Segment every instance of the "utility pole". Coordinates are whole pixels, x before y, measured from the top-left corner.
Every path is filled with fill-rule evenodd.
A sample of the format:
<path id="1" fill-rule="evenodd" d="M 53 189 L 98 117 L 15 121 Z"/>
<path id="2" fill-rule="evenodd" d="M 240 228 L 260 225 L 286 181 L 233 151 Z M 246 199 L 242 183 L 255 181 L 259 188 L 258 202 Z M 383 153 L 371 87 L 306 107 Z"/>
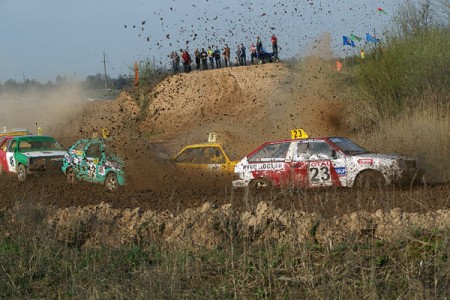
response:
<path id="1" fill-rule="evenodd" d="M 103 61 L 104 69 L 105 85 L 105 90 L 107 90 L 107 80 L 106 65 L 106 55 L 104 51 L 103 53 Z"/>

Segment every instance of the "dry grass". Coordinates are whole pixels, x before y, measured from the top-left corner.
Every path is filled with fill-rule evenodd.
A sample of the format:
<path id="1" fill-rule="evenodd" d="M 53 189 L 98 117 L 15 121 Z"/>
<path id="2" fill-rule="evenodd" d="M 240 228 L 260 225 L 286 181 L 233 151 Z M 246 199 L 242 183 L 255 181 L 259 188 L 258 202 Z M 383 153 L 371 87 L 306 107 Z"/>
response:
<path id="1" fill-rule="evenodd" d="M 152 299 L 193 298 L 197 299 L 236 298 L 345 298 L 354 299 L 371 298 L 417 298 L 432 299 L 445 298 L 449 293 L 449 230 L 426 230 L 422 228 L 411 227 L 408 233 L 391 242 L 380 240 L 370 235 L 365 238 L 351 237 L 337 244 L 318 242 L 315 238 L 317 227 L 312 225 L 307 239 L 281 243 L 278 239 L 262 234 L 261 228 L 249 228 L 234 220 L 232 214 L 222 224 L 227 237 L 221 244 L 212 249 L 199 248 L 195 249 L 167 244 L 158 237 L 132 242 L 125 246 L 113 249 L 105 247 L 93 249 L 81 248 L 77 245 L 60 242 L 55 239 L 55 228 L 50 227 L 45 221 L 47 209 L 31 202 L 15 212 L 13 218 L 5 209 L 0 215 L 0 298 L 29 298 Z M 268 230 L 276 228 L 277 224 L 265 224 Z M 97 224 L 108 233 L 108 224 Z M 320 209 L 320 201 L 310 203 Z"/>
<path id="2" fill-rule="evenodd" d="M 360 134 L 358 138 L 359 142 L 367 148 L 372 150 L 387 153 L 398 153 L 419 158 L 420 165 L 426 170 L 427 178 L 429 182 L 450 182 L 450 99 L 448 95 L 438 95 L 430 90 L 423 98 L 420 106 L 412 110 L 405 111 L 395 118 L 391 118 L 379 123 L 376 130 L 368 134 Z"/>

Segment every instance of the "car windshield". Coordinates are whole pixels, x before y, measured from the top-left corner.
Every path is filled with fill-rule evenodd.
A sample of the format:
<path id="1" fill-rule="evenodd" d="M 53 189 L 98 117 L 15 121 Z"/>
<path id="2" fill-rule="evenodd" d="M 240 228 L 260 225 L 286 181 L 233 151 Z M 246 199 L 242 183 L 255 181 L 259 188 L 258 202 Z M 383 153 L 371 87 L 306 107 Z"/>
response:
<path id="1" fill-rule="evenodd" d="M 50 139 L 46 140 L 26 140 L 20 141 L 19 146 L 19 151 L 22 152 L 43 151 L 51 151 L 60 150 L 62 149 L 61 145 L 54 140 Z"/>
<path id="2" fill-rule="evenodd" d="M 345 154 L 350 155 L 357 155 L 362 154 L 369 153 L 369 151 L 354 143 L 348 139 L 344 138 L 329 138 L 329 140 L 333 143 L 345 153 Z"/>

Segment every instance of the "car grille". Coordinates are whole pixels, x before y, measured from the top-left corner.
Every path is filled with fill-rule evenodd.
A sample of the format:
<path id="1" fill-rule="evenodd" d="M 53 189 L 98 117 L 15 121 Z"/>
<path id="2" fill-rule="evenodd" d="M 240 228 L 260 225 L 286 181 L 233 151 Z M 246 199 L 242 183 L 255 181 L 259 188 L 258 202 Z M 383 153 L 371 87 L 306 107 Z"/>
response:
<path id="1" fill-rule="evenodd" d="M 34 158 L 30 159 L 30 163 L 29 168 L 30 171 L 51 171 L 59 169 L 60 170 L 62 165 L 62 161 L 63 157 L 61 156 L 57 156 L 53 157 L 44 157 Z"/>

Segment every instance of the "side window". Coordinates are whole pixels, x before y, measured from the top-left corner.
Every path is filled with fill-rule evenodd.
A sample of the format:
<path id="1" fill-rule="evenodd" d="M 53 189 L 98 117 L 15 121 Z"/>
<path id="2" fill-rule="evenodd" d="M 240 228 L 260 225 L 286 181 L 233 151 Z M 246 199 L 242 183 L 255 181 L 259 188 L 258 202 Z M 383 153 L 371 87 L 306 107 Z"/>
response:
<path id="1" fill-rule="evenodd" d="M 86 157 L 100 158 L 101 154 L 100 144 L 91 144 L 87 150 L 86 153 Z"/>
<path id="2" fill-rule="evenodd" d="M 202 150 L 204 149 L 200 148 L 186 148 L 175 160 L 175 162 L 182 163 L 191 163 L 196 162 L 196 161 L 200 156 L 201 158 Z"/>
<path id="3" fill-rule="evenodd" d="M 205 160 L 205 163 L 224 164 L 226 161 L 222 151 L 219 147 L 207 147 L 209 148 L 204 148 L 205 150 L 204 156 Z"/>
<path id="4" fill-rule="evenodd" d="M 285 143 L 271 144 L 267 145 L 251 156 L 248 160 L 250 162 L 276 162 L 285 161 L 286 155 L 290 145 L 290 142 L 283 142 Z"/>
<path id="5" fill-rule="evenodd" d="M 315 160 L 332 159 L 332 148 L 329 144 L 324 141 L 307 141 L 303 142 L 298 142 L 296 156 L 294 160 L 298 161 L 305 160 Z"/>
<path id="6" fill-rule="evenodd" d="M 324 141 L 317 141 L 319 142 L 311 143 L 311 151 L 312 155 L 311 159 L 331 159 L 332 157 L 332 148 L 329 144 Z"/>

